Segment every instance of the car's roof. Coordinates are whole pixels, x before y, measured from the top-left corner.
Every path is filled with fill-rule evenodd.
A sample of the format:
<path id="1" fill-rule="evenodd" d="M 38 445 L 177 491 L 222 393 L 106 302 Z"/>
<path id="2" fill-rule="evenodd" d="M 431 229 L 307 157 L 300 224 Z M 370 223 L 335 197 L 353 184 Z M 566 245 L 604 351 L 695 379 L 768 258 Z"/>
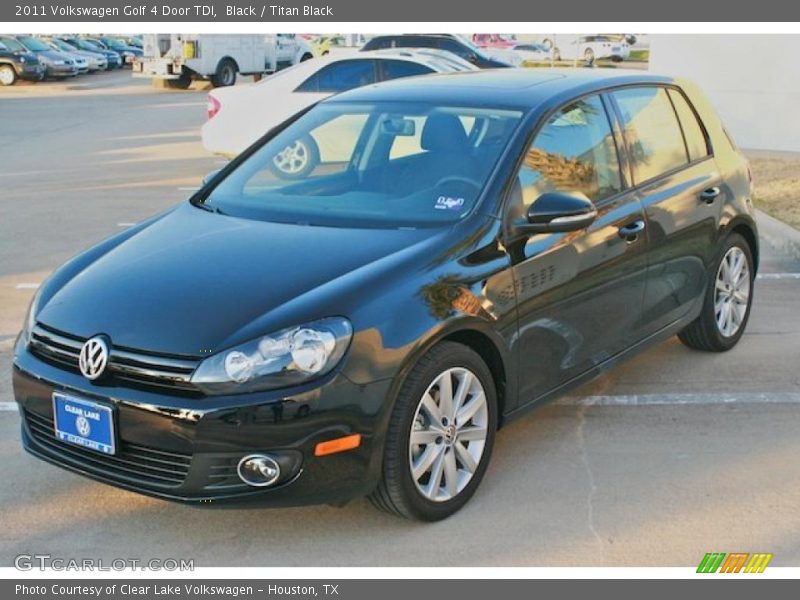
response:
<path id="1" fill-rule="evenodd" d="M 325 102 L 417 101 L 449 104 L 478 105 L 525 109 L 530 109 L 553 96 L 572 93 L 578 95 L 615 86 L 642 83 L 670 83 L 672 78 L 623 69 L 599 69 L 551 68 L 545 69 L 509 68 L 505 69 L 488 69 L 468 72 L 427 75 L 423 77 L 403 78 L 366 86 L 336 95 Z"/>

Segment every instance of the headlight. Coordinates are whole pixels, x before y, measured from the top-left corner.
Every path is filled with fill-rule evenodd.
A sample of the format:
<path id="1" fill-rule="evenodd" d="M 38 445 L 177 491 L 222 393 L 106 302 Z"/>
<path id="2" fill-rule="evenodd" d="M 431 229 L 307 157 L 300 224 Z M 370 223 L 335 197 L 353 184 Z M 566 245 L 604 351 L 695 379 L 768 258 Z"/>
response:
<path id="1" fill-rule="evenodd" d="M 327 318 L 311 323 L 286 329 L 227 350 L 205 359 L 196 370 L 191 379 L 192 383 L 205 392 L 211 394 L 240 393 L 280 388 L 299 384 L 324 375 L 332 370 L 339 362 L 346 351 L 352 336 L 352 325 L 345 318 Z"/>
<path id="2" fill-rule="evenodd" d="M 20 335 L 26 347 L 30 339 L 31 332 L 36 322 L 36 317 L 38 313 L 38 306 L 42 288 L 44 286 L 40 285 L 33 297 L 28 308 L 24 324 Z"/>
<path id="3" fill-rule="evenodd" d="M 20 56 L 19 59 L 21 63 L 25 63 L 26 62 L 26 58 L 24 56 Z"/>

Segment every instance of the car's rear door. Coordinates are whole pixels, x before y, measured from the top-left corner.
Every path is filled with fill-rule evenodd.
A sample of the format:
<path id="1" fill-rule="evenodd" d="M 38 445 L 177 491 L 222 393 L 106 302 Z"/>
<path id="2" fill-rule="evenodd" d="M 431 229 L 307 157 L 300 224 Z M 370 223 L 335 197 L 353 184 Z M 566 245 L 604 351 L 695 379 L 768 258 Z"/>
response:
<path id="1" fill-rule="evenodd" d="M 631 158 L 633 180 L 647 219 L 650 264 L 643 309 L 643 322 L 647 333 L 655 333 L 686 315 L 701 302 L 706 280 L 706 272 L 714 258 L 716 233 L 722 204 L 721 181 L 706 133 L 689 102 L 678 88 L 667 86 L 634 86 L 614 91 L 610 96 L 622 122 L 623 136 Z"/>
<path id="2" fill-rule="evenodd" d="M 641 338 L 640 324 L 647 263 L 643 212 L 636 193 L 630 190 L 605 101 L 600 95 L 590 95 L 572 101 L 553 113 L 535 136 L 525 156 L 514 187 L 507 201 L 506 219 L 522 218 L 530 205 L 546 192 L 560 192 L 588 198 L 595 204 L 599 215 L 589 228 L 569 233 L 539 234 L 507 242 L 517 294 L 519 329 L 518 343 L 520 403 L 525 403 L 550 392 L 602 363 L 635 343 Z"/>

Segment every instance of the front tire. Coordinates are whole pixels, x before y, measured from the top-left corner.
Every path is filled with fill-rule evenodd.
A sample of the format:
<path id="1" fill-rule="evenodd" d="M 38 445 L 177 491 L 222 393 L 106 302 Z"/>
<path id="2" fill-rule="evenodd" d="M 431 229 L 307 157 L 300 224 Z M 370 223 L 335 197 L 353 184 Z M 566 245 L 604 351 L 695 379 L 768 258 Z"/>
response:
<path id="1" fill-rule="evenodd" d="M 746 240 L 739 233 L 732 233 L 725 239 L 708 283 L 702 311 L 699 317 L 678 334 L 679 339 L 690 348 L 713 352 L 723 352 L 735 347 L 744 332 L 749 318 L 753 295 L 753 285 L 755 273 L 752 252 Z"/>
<path id="2" fill-rule="evenodd" d="M 408 375 L 399 392 L 388 427 L 381 481 L 370 497 L 373 504 L 383 510 L 410 519 L 425 521 L 436 521 L 449 517 L 463 507 L 473 495 L 483 477 L 490 459 L 497 423 L 497 400 L 494 381 L 488 367 L 475 351 L 459 343 L 441 342 L 422 357 Z"/>
<path id="3" fill-rule="evenodd" d="M 15 84 L 17 80 L 17 75 L 15 70 L 13 66 L 5 64 L 0 65 L 0 83 L 4 86 L 11 86 Z"/>

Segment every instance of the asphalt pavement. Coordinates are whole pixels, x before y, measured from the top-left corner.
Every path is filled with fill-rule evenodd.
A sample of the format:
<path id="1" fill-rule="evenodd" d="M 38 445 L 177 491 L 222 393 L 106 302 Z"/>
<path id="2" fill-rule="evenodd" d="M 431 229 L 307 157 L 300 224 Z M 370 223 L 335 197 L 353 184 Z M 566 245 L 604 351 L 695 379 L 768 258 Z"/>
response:
<path id="1" fill-rule="evenodd" d="M 422 525 L 387 516 L 361 500 L 340 508 L 326 506 L 284 509 L 185 506 L 121 491 L 47 465 L 23 453 L 19 443 L 19 416 L 12 410 L 10 343 L 20 326 L 28 300 L 43 277 L 71 255 L 137 221 L 185 199 L 207 173 L 221 165 L 200 146 L 199 128 L 205 117 L 205 92 L 157 90 L 123 72 L 87 76 L 72 84 L 49 84 L 0 90 L 0 149 L 0 380 L 0 503 L 3 515 L 0 531 L 0 566 L 10 566 L 17 553 L 46 553 L 66 558 L 191 558 L 200 566 L 695 566 L 706 552 L 772 552 L 774 566 L 800 566 L 800 371 L 797 358 L 800 354 L 800 234 L 767 217 L 761 219 L 763 258 L 750 325 L 740 344 L 729 353 L 714 355 L 691 351 L 673 339 L 642 354 L 556 403 L 541 408 L 501 430 L 489 471 L 479 491 L 465 509 L 445 522 Z"/>

